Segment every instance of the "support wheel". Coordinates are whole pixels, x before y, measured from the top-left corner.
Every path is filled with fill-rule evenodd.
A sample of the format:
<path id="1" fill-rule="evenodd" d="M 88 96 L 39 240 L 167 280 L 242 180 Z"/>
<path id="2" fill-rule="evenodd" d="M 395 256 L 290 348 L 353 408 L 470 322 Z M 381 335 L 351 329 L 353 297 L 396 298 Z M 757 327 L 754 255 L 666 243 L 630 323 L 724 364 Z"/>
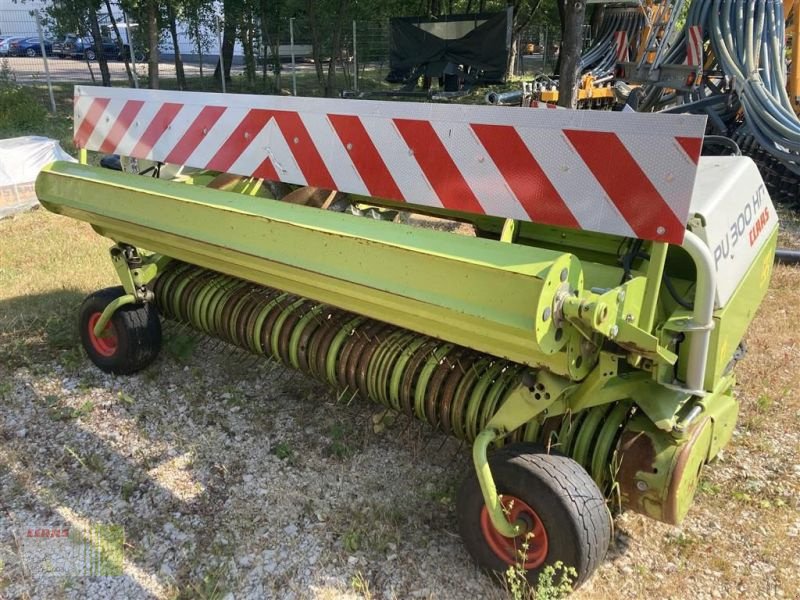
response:
<path id="1" fill-rule="evenodd" d="M 118 286 L 97 291 L 86 298 L 81 305 L 79 315 L 79 331 L 82 344 L 90 360 L 103 371 L 115 374 L 132 374 L 143 369 L 155 360 L 159 352 L 161 344 L 161 327 L 157 312 L 152 304 L 128 305 L 120 307 L 113 315 L 101 336 L 95 336 L 93 330 L 106 306 L 112 301 L 125 293 L 122 287 Z"/>
<path id="2" fill-rule="evenodd" d="M 471 471 L 462 484 L 457 502 L 460 534 L 468 550 L 480 567 L 496 574 L 503 575 L 511 564 L 522 564 L 530 583 L 536 586 L 540 572 L 560 561 L 566 567 L 572 567 L 578 573 L 571 585 L 575 589 L 591 576 L 606 554 L 611 539 L 611 520 L 603 495 L 587 472 L 574 460 L 556 453 L 548 453 L 540 446 L 533 444 L 512 444 L 494 452 L 489 458 L 489 465 L 508 517 L 525 522 L 533 536 L 528 538 L 528 549 L 524 559 L 519 554 L 526 535 L 506 539 L 491 524 L 475 471 Z"/>

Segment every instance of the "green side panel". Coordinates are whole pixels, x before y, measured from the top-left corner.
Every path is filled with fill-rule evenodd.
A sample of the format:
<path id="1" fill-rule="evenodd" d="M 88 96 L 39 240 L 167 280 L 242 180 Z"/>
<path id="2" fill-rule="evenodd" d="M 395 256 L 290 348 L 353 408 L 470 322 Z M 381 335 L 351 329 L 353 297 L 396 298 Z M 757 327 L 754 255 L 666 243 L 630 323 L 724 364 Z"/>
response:
<path id="1" fill-rule="evenodd" d="M 754 261 L 736 292 L 725 307 L 715 313 L 715 328 L 712 334 L 705 384 L 706 390 L 713 390 L 729 365 L 738 346 L 744 337 L 748 327 L 753 320 L 768 290 L 772 272 L 778 236 L 777 228 L 771 238 Z"/>
<path id="2" fill-rule="evenodd" d="M 566 353 L 562 351 L 568 336 L 555 336 L 556 326 L 548 311 L 566 273 L 571 284 L 579 290 L 583 280 L 577 258 L 565 253 L 383 222 L 237 194 L 57 161 L 44 169 L 37 180 L 37 194 L 46 209 L 91 223 L 98 232 L 111 239 L 297 294 L 514 361 L 548 368 L 558 374 L 568 374 Z"/>

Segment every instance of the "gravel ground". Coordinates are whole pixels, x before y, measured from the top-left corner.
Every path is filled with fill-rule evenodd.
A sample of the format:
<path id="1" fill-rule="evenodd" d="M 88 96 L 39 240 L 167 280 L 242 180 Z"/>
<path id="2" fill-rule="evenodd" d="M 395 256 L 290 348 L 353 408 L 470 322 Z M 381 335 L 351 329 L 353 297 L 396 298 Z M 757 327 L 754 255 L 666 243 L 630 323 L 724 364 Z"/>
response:
<path id="1" fill-rule="evenodd" d="M 0 361 L 0 598 L 502 598 L 508 595 L 473 567 L 456 533 L 454 491 L 470 463 L 466 448 L 404 417 L 388 424 L 374 404 L 338 397 L 307 379 L 171 326 L 161 358 L 145 372 L 126 378 L 103 375 L 72 345 L 48 351 Z M 800 598 L 800 392 L 798 315 L 791 302 L 800 283 L 800 268 L 779 267 L 770 293 L 749 334 L 750 353 L 740 366 L 742 416 L 733 441 L 721 460 L 709 466 L 691 514 L 682 527 L 670 527 L 630 513 L 617 517 L 614 543 L 604 564 L 575 598 Z M 25 532 L 29 527 L 83 528 L 97 522 L 123 525 L 126 537 L 124 575 L 117 577 L 52 577 L 31 566 L 25 547 Z"/>

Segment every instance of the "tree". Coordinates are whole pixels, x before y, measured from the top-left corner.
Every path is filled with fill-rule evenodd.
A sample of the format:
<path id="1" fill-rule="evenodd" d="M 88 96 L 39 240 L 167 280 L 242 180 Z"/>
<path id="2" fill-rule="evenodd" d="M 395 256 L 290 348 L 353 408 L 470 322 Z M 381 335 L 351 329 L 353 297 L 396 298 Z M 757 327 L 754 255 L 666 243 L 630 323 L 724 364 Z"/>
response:
<path id="1" fill-rule="evenodd" d="M 186 90 L 187 88 L 183 62 L 180 49 L 177 28 L 176 5 L 179 2 L 170 1 L 166 2 L 167 14 L 167 20 L 173 47 L 173 52 L 177 83 L 180 90 Z"/>
<path id="2" fill-rule="evenodd" d="M 542 3 L 542 0 L 513 0 L 508 4 L 513 10 L 513 19 L 511 43 L 511 47 L 509 51 L 506 73 L 507 78 L 512 76 L 518 52 L 518 40 L 519 36 L 528 26 Z"/>
<path id="3" fill-rule="evenodd" d="M 240 4 L 240 0 L 225 0 L 223 4 L 222 45 L 220 52 L 221 57 L 224 64 L 224 75 L 226 83 L 231 81 L 231 65 L 233 58 L 237 28 L 237 24 L 239 19 Z M 220 67 L 220 62 L 218 62 L 214 73 L 214 77 L 221 82 L 222 73 Z"/>
<path id="4" fill-rule="evenodd" d="M 573 108 L 577 108 L 579 77 L 580 79 L 580 61 L 582 48 L 583 28 L 585 17 L 585 2 L 580 1 L 560 0 L 563 19 L 563 35 L 560 55 L 559 86 L 559 106 Z"/>
<path id="5" fill-rule="evenodd" d="M 82 37 L 91 36 L 96 57 L 100 69 L 103 86 L 111 86 L 111 81 L 107 58 L 103 50 L 102 35 L 98 19 L 98 11 L 101 6 L 101 0 L 62 0 L 46 8 L 47 15 L 57 24 L 57 33 L 62 34 L 76 32 Z"/>
<path id="6" fill-rule="evenodd" d="M 104 0 L 105 2 L 106 11 L 114 32 L 119 54 L 123 59 L 129 83 L 134 88 L 134 76 L 131 69 L 130 62 L 130 53 L 133 52 L 133 45 L 130 36 L 130 32 L 128 32 L 128 47 L 130 52 L 126 52 L 125 50 L 124 43 L 112 11 L 110 0 Z"/>
<path id="7" fill-rule="evenodd" d="M 148 87 L 151 89 L 159 89 L 159 62 L 160 58 L 159 47 L 160 32 L 159 21 L 159 11 L 158 0 L 146 0 L 145 12 L 148 47 Z"/>

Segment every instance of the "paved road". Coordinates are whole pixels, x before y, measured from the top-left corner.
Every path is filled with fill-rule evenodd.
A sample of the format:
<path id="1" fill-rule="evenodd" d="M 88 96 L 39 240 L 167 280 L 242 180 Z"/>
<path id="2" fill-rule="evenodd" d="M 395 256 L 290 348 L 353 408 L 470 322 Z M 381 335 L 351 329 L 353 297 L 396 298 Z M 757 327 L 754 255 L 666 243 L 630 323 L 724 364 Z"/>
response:
<path id="1" fill-rule="evenodd" d="M 53 82 L 71 81 L 92 83 L 93 77 L 99 82 L 101 77 L 98 62 L 88 63 L 84 61 L 65 58 L 48 57 L 48 65 Z M 13 57 L 7 59 L 10 70 L 17 81 L 21 83 L 42 82 L 46 81 L 43 61 L 41 57 L 32 58 L 22 57 Z M 108 64 L 112 80 L 127 80 L 124 63 L 120 61 L 110 61 Z M 162 77 L 175 77 L 175 68 L 172 62 L 161 62 L 159 68 Z M 200 76 L 200 63 L 185 63 L 184 69 L 187 76 L 191 77 Z M 203 63 L 203 74 L 209 76 L 213 73 L 216 63 Z M 147 64 L 136 64 L 137 71 L 141 77 L 147 77 Z M 234 73 L 238 68 L 234 67 Z"/>
<path id="2" fill-rule="evenodd" d="M 66 58 L 48 57 L 48 64 L 53 82 L 82 82 L 89 83 L 93 81 L 92 74 L 99 83 L 100 79 L 99 65 L 96 61 L 89 64 L 84 61 Z M 42 82 L 46 81 L 43 61 L 41 57 L 30 58 L 24 57 L 11 57 L 6 59 L 11 72 L 16 80 L 21 83 Z M 112 61 L 108 63 L 112 80 L 126 81 L 127 77 L 124 64 L 120 61 Z M 160 63 L 159 71 L 161 76 L 167 78 L 175 78 L 174 62 L 165 61 Z M 184 70 L 188 78 L 200 76 L 200 63 L 184 63 Z M 203 76 L 212 76 L 217 61 L 204 62 L 203 67 Z M 147 64 L 136 64 L 137 71 L 141 77 L 147 77 Z M 313 65 L 307 64 L 297 64 L 298 73 L 307 70 L 313 70 Z M 235 64 L 232 70 L 234 74 L 242 72 L 243 67 Z M 284 64 L 284 74 L 289 73 L 290 65 Z"/>

